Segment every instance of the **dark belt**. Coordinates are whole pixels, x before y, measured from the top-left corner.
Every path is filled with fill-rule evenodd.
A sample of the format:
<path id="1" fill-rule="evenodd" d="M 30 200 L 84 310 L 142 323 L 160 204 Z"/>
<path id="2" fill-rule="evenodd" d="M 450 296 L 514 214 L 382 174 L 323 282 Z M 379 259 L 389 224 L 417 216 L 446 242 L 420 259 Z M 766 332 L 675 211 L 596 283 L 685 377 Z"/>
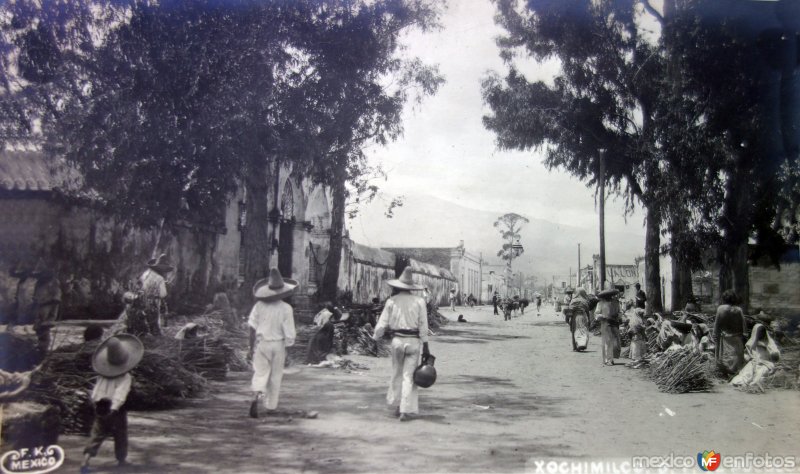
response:
<path id="1" fill-rule="evenodd" d="M 409 337 L 419 337 L 419 330 L 417 329 L 393 329 L 392 331 L 391 329 L 392 335 L 392 336 Z"/>

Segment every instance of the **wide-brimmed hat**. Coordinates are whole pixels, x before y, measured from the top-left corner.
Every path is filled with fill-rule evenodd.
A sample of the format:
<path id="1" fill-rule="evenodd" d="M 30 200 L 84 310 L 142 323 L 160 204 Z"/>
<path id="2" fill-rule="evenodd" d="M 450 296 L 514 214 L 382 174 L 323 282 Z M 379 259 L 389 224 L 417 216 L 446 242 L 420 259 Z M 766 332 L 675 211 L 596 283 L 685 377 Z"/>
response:
<path id="1" fill-rule="evenodd" d="M 116 377 L 125 373 L 131 370 L 141 361 L 144 351 L 144 347 L 140 340 L 135 336 L 123 333 L 111 337 L 102 342 L 95 351 L 92 358 L 92 367 L 99 374 L 106 377 Z"/>
<path id="2" fill-rule="evenodd" d="M 278 268 L 272 268 L 268 278 L 257 281 L 253 288 L 253 294 L 255 298 L 264 301 L 273 301 L 285 298 L 291 295 L 299 283 L 295 280 L 282 277 Z"/>
<path id="3" fill-rule="evenodd" d="M 161 274 L 165 274 L 174 271 L 174 266 L 172 266 L 166 254 L 162 254 L 156 259 L 152 259 L 147 262 L 147 266 L 151 269 Z"/>
<path id="4" fill-rule="evenodd" d="M 574 288 L 570 287 L 567 287 L 564 292 L 564 293 L 569 294 L 573 294 L 575 292 Z"/>
<path id="5" fill-rule="evenodd" d="M 395 288 L 407 290 L 419 290 L 423 289 L 423 287 L 414 283 L 413 280 L 411 267 L 406 267 L 403 271 L 401 275 L 398 279 L 391 279 L 387 281 L 387 284 Z"/>
<path id="6" fill-rule="evenodd" d="M 619 292 L 617 289 L 613 288 L 609 288 L 598 293 L 597 296 L 601 298 L 610 298 L 617 295 Z"/>

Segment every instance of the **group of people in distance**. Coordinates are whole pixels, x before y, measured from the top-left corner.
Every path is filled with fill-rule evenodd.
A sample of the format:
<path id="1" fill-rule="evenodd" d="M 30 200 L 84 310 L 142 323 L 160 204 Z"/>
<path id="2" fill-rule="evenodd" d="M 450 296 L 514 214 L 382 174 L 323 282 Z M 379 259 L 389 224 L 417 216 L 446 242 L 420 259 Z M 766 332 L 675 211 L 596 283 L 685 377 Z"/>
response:
<path id="1" fill-rule="evenodd" d="M 619 292 L 616 288 L 609 288 L 599 292 L 595 295 L 589 295 L 584 288 L 580 288 L 576 291 L 570 288 L 565 293 L 564 309 L 565 321 L 569 324 L 572 340 L 573 351 L 582 351 L 587 348 L 591 330 L 599 323 L 601 338 L 601 353 L 603 366 L 614 365 L 614 359 L 620 358 L 621 350 L 621 340 L 620 327 L 622 323 L 622 307 L 618 298 Z M 636 283 L 635 308 L 634 314 L 630 319 L 628 330 L 632 339 L 631 358 L 643 356 L 646 349 L 646 339 L 643 319 L 646 296 L 641 289 L 640 284 Z"/>

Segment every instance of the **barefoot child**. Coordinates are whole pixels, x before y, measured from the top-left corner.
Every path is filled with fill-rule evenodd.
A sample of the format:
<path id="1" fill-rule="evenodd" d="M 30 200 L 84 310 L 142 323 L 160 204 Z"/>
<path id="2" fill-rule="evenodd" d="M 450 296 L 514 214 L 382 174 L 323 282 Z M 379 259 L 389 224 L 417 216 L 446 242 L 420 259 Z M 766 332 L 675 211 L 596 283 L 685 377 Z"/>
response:
<path id="1" fill-rule="evenodd" d="M 125 465 L 127 454 L 127 414 L 124 405 L 132 385 L 132 378 L 129 372 L 141 361 L 144 351 L 143 345 L 135 336 L 127 334 L 118 334 L 102 342 L 95 351 L 92 360 L 92 365 L 98 376 L 91 394 L 91 398 L 95 405 L 95 417 L 91 430 L 91 439 L 84 451 L 84 459 L 81 469 L 82 474 L 88 472 L 90 459 L 95 456 L 104 440 L 111 435 L 114 439 L 115 457 L 120 465 Z"/>

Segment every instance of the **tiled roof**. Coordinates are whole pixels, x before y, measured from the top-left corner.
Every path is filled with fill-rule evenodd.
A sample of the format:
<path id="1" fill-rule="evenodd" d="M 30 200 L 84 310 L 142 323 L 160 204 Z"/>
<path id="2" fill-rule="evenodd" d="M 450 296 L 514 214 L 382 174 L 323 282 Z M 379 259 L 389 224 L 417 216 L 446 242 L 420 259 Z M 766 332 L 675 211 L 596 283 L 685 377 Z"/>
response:
<path id="1" fill-rule="evenodd" d="M 394 254 L 381 249 L 369 247 L 352 241 L 352 247 L 351 247 L 354 259 L 363 263 L 371 263 L 381 265 L 393 269 L 395 265 L 395 256 Z"/>
<path id="2" fill-rule="evenodd" d="M 454 281 L 457 281 L 450 271 L 444 268 L 439 267 L 430 263 L 421 262 L 412 258 L 408 261 L 413 273 L 419 273 L 442 278 Z"/>
<path id="3" fill-rule="evenodd" d="M 35 146 L 25 145 L 15 145 L 0 151 L 0 190 L 13 191 L 51 191 L 55 186 L 56 178 L 48 163 L 45 154 Z"/>

